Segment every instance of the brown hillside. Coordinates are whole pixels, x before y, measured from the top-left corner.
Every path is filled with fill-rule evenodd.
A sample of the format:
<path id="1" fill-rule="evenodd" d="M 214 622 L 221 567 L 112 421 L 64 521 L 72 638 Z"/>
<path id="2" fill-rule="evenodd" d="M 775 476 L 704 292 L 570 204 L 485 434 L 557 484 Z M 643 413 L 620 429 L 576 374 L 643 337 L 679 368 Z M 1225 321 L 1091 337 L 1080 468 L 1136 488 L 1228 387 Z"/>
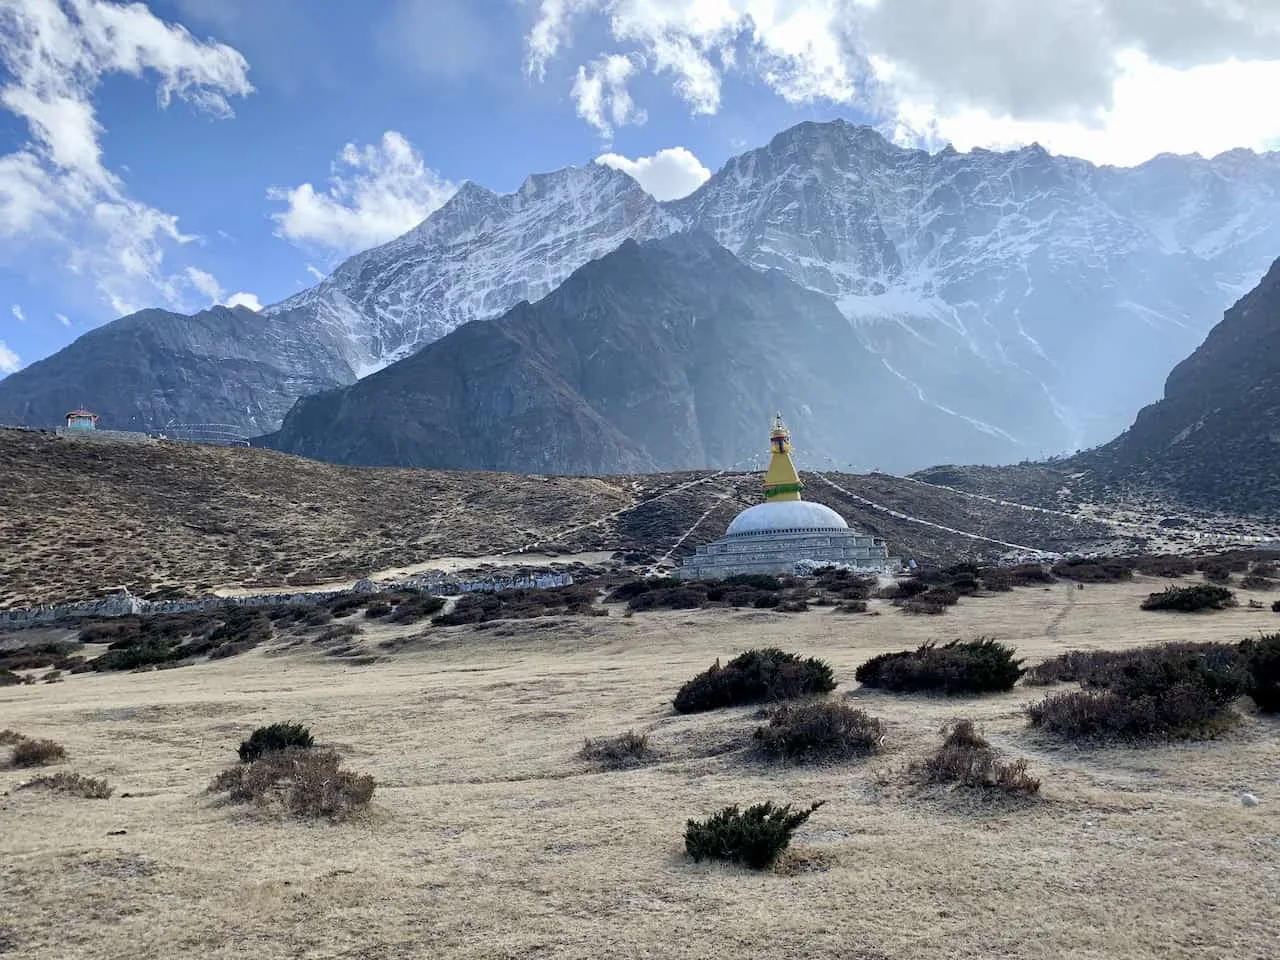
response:
<path id="1" fill-rule="evenodd" d="M 759 499 L 759 478 L 752 474 L 688 473 L 605 478 L 558 477 L 332 466 L 265 450 L 170 443 L 139 444 L 57 438 L 48 434 L 0 430 L 0 607 L 86 597 L 124 585 L 142 596 L 160 591 L 203 592 L 218 587 L 305 585 L 352 578 L 444 557 L 486 557 L 532 545 L 560 552 L 635 550 L 658 557 L 680 555 L 721 534 L 734 513 Z M 919 518 L 993 538 L 1053 551 L 1105 543 L 1111 535 L 1106 526 L 996 506 L 974 498 L 883 475 L 830 475 L 839 489 L 810 474 L 806 496 L 838 509 L 852 524 L 889 539 L 894 554 L 929 559 L 996 555 L 1008 549 L 888 515 L 854 499 L 860 496 Z"/>

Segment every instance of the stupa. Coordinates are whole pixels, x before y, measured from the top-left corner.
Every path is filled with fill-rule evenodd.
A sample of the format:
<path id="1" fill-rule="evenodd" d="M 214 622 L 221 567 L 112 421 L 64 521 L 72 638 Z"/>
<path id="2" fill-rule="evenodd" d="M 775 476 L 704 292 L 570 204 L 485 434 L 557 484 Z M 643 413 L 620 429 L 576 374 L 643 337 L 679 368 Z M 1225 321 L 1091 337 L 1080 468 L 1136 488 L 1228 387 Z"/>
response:
<path id="1" fill-rule="evenodd" d="M 851 529 L 843 517 L 827 506 L 802 499 L 803 484 L 791 458 L 791 437 L 780 413 L 775 417 L 770 437 L 771 459 L 763 479 L 764 502 L 745 509 L 733 519 L 723 537 L 701 546 L 672 573 L 679 579 L 719 579 L 740 574 L 794 574 L 813 567 L 835 566 L 873 573 L 890 573 L 901 565 L 890 557 L 884 540 Z"/>

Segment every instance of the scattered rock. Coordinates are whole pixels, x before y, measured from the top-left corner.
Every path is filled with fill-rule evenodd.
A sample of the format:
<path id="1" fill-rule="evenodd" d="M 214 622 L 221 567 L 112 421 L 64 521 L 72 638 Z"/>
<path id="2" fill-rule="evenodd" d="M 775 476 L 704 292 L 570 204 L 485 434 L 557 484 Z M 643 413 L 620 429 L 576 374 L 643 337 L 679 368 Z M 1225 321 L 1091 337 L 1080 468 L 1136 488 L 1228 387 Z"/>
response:
<path id="1" fill-rule="evenodd" d="M 1257 797 L 1251 793 L 1245 792 L 1240 795 L 1240 801 L 1243 806 L 1248 807 L 1256 807 L 1259 802 Z"/>

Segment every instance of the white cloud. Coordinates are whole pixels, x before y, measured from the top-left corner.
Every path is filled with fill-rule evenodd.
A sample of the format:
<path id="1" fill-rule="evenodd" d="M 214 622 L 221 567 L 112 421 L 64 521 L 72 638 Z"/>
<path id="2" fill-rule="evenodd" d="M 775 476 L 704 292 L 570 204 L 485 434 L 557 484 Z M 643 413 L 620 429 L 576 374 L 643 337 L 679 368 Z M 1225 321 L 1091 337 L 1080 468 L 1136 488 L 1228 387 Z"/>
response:
<path id="1" fill-rule="evenodd" d="M 15 372 L 22 367 L 22 363 L 20 357 L 13 351 L 7 347 L 3 340 L 0 340 L 0 374 L 9 374 Z"/>
<path id="2" fill-rule="evenodd" d="M 222 298 L 222 288 L 216 278 L 211 274 L 192 266 L 188 266 L 185 271 L 188 283 L 210 303 L 216 303 Z"/>
<path id="3" fill-rule="evenodd" d="M 626 85 L 637 67 L 628 56 L 612 55 L 599 58 L 586 67 L 579 67 L 571 92 L 578 114 L 607 138 L 612 136 L 615 127 L 630 124 L 644 124 L 647 119 L 646 113 L 636 107 Z"/>
<path id="4" fill-rule="evenodd" d="M 26 317 L 21 305 L 14 303 L 11 308 L 12 315 L 20 322 L 26 322 Z"/>
<path id="5" fill-rule="evenodd" d="M 630 175 L 650 194 L 659 201 L 679 199 L 690 194 L 712 175 L 691 151 L 683 147 L 662 149 L 650 157 L 641 157 L 634 160 L 614 153 L 608 153 L 596 158 L 596 162 L 618 169 Z"/>
<path id="6" fill-rule="evenodd" d="M 258 298 L 255 294 L 246 292 L 238 292 L 233 294 L 225 301 L 224 305 L 228 307 L 244 307 L 254 312 L 260 312 L 263 308 Z"/>
<path id="7" fill-rule="evenodd" d="M 1133 164 L 1162 151 L 1216 153 L 1231 147 L 1274 148 L 1280 145 L 1280 115 L 1263 92 L 1280 89 L 1280 2 L 1276 0 L 1063 0 L 1049 5 L 1017 0 L 781 0 L 542 0 L 526 43 L 530 71 L 539 76 L 571 47 L 577 24 L 593 17 L 638 70 L 672 77 L 673 88 L 695 114 L 719 110 L 724 76 L 731 71 L 761 81 L 787 102 L 849 104 L 871 115 L 905 141 L 938 143 L 950 139 L 960 148 L 1040 142 L 1053 151 L 1084 156 L 1097 162 Z"/>
<path id="8" fill-rule="evenodd" d="M 93 105 L 93 95 L 106 75 L 154 76 L 159 106 L 167 107 L 175 97 L 218 119 L 232 115 L 229 98 L 252 93 L 243 56 L 227 45 L 194 39 L 182 26 L 161 21 L 140 3 L 124 4 L 100 0 L 5 0 L 0 6 L 0 106 L 26 123 L 30 139 L 20 149 L 0 157 L 0 255 L 9 260 L 47 263 L 50 249 L 69 272 L 88 278 L 116 313 L 126 313 L 157 300 L 180 308 L 191 280 L 182 272 L 166 272 L 165 252 L 194 238 L 179 232 L 177 218 L 128 196 L 122 181 L 103 163 L 101 136 L 104 132 Z"/>
<path id="9" fill-rule="evenodd" d="M 55 317 L 63 326 L 68 328 L 72 326 L 70 319 L 65 315 L 61 313 L 55 313 Z"/>
<path id="10" fill-rule="evenodd" d="M 426 166 L 421 156 L 401 133 L 387 130 L 378 144 L 360 147 L 349 142 L 333 165 L 328 190 L 319 191 L 309 182 L 293 188 L 271 188 L 268 197 L 287 202 L 287 209 L 272 215 L 277 225 L 277 234 L 299 245 L 321 247 L 340 254 L 350 254 L 381 244 L 412 229 L 451 197 L 457 187 Z"/>
<path id="11" fill-rule="evenodd" d="M 315 279 L 318 281 L 322 281 L 326 278 L 326 274 L 312 264 L 308 263 L 305 268 L 308 273 Z"/>

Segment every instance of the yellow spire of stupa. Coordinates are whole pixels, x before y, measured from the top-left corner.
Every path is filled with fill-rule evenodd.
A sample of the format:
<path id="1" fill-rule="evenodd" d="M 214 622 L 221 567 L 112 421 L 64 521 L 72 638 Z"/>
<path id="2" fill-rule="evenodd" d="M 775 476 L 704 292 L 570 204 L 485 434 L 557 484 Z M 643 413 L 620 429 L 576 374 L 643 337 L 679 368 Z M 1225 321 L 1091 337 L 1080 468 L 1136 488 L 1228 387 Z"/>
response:
<path id="1" fill-rule="evenodd" d="M 786 501 L 801 501 L 802 483 L 790 456 L 791 444 L 789 431 L 779 412 L 775 417 L 771 434 L 771 459 L 764 477 L 765 498 L 767 502 Z"/>

